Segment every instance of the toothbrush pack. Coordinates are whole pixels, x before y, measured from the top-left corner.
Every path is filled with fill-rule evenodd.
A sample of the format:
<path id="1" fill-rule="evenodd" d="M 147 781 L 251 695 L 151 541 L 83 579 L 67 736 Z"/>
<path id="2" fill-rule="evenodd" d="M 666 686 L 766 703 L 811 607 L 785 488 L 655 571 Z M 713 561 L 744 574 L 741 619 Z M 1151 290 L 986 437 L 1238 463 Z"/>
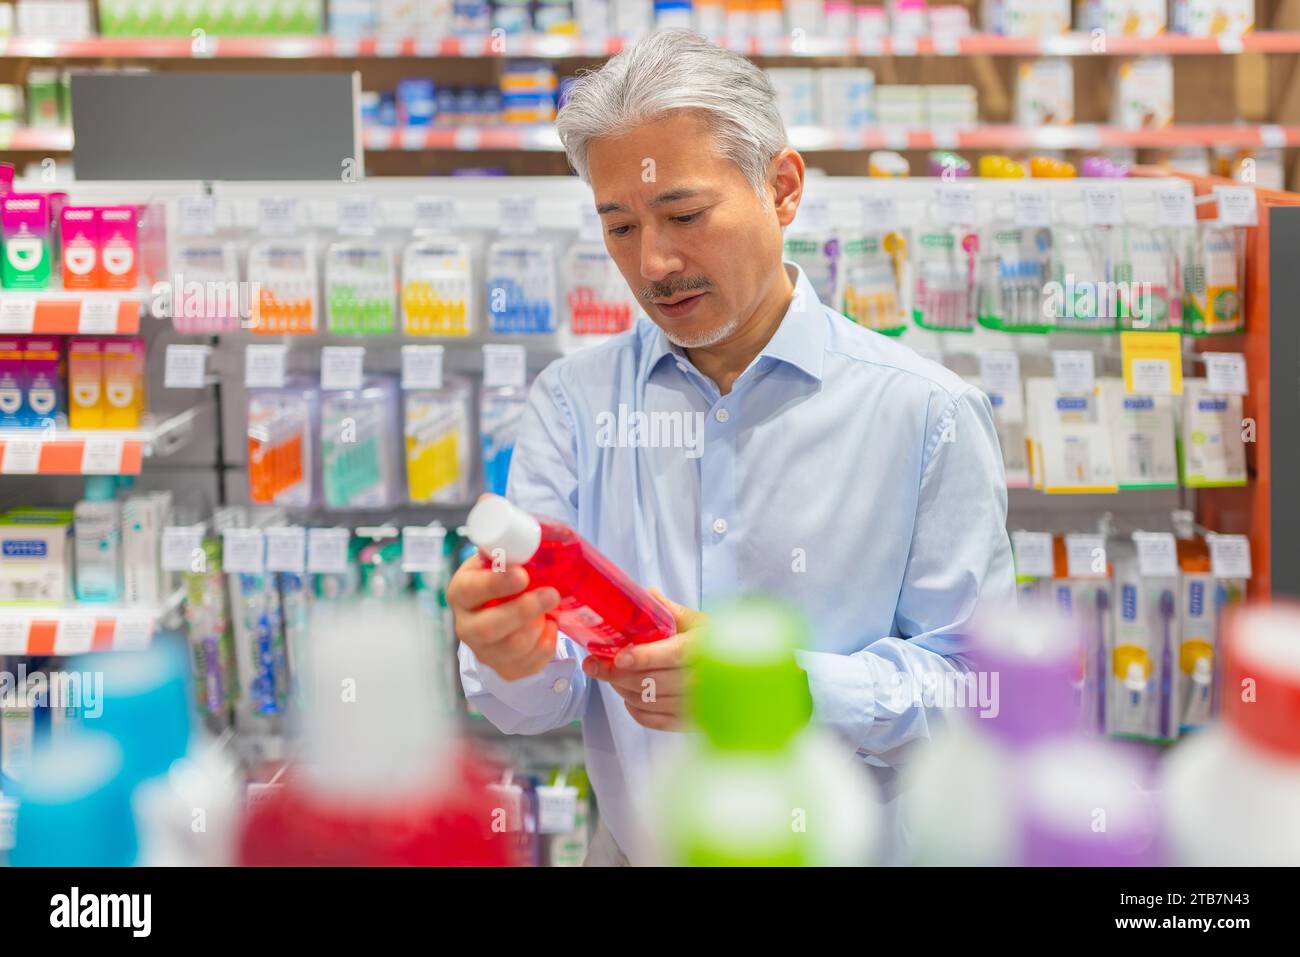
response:
<path id="1" fill-rule="evenodd" d="M 401 299 L 404 331 L 410 336 L 427 336 L 467 337 L 474 331 L 474 316 L 473 277 L 469 245 L 456 237 L 420 237 L 408 244 L 403 254 Z"/>
<path id="2" fill-rule="evenodd" d="M 251 326 L 255 333 L 271 335 L 290 334 L 313 334 L 317 331 L 319 314 L 316 251 L 315 243 L 307 237 L 280 237 L 260 240 L 252 244 L 248 253 L 247 279 L 256 293 L 253 304 Z"/>
<path id="3" fill-rule="evenodd" d="M 557 304 L 555 255 L 551 243 L 536 237 L 512 237 L 499 239 L 490 245 L 487 255 L 487 304 L 491 332 L 495 334 L 521 333 L 532 334 L 553 334 L 556 330 L 558 308 Z"/>
<path id="4" fill-rule="evenodd" d="M 882 233 L 872 232 L 846 239 L 843 246 L 842 267 L 844 280 L 843 309 L 846 316 L 861 325 L 889 335 L 900 335 L 906 328 L 903 303 L 903 273 L 907 244 L 902 232 L 891 231 Z"/>
<path id="5" fill-rule="evenodd" d="M 1130 541 L 1120 540 L 1110 548 L 1115 556 L 1115 582 L 1114 635 L 1106 696 L 1107 734 L 1169 742 L 1178 736 L 1179 725 L 1175 684 L 1175 661 L 1179 652 L 1177 596 L 1181 593 L 1177 577 L 1144 577 L 1140 572 L 1136 550 Z"/>
<path id="6" fill-rule="evenodd" d="M 472 391 L 468 381 L 451 379 L 439 390 L 410 390 L 404 394 L 404 425 L 406 476 L 409 501 L 413 504 L 464 504 L 472 498 L 471 486 L 474 440 L 472 429 Z"/>
<path id="7" fill-rule="evenodd" d="M 1193 335 L 1224 334 L 1238 333 L 1244 329 L 1244 270 L 1245 246 L 1243 232 L 1236 228 L 1202 223 L 1187 234 L 1183 257 L 1182 285 L 1184 312 L 1184 331 Z"/>
<path id="8" fill-rule="evenodd" d="M 945 332 L 971 332 L 975 324 L 979 245 L 978 235 L 968 230 L 954 227 L 927 230 L 918 237 L 913 316 L 915 323 L 922 328 Z"/>
<path id="9" fill-rule="evenodd" d="M 639 311 L 621 274 L 601 242 L 580 241 L 572 245 L 565 253 L 563 261 L 567 313 L 564 331 L 568 348 L 579 348 L 629 329 Z"/>
<path id="10" fill-rule="evenodd" d="M 395 327 L 397 276 L 393 251 L 388 244 L 374 237 L 343 238 L 329 245 L 325 259 L 325 277 L 328 332 L 341 335 L 391 335 Z"/>
<path id="11" fill-rule="evenodd" d="M 1020 332 L 1044 332 L 1050 330 L 1051 323 L 1044 314 L 1044 287 L 1050 273 L 1052 249 L 1052 235 L 1049 229 L 1037 229 L 1003 224 L 988 231 L 986 238 L 987 253 L 980 298 L 979 323 L 989 328 Z"/>
<path id="12" fill-rule="evenodd" d="M 247 428 L 249 495 L 254 504 L 306 507 L 313 503 L 314 440 L 319 399 L 317 390 L 303 382 L 294 382 L 281 389 L 258 389 L 249 392 Z"/>
<path id="13" fill-rule="evenodd" d="M 368 376 L 361 389 L 324 392 L 321 399 L 320 438 L 320 463 L 323 504 L 330 509 L 370 509 L 391 507 L 400 500 L 402 480 L 397 444 L 399 432 L 396 381 L 387 377 Z"/>

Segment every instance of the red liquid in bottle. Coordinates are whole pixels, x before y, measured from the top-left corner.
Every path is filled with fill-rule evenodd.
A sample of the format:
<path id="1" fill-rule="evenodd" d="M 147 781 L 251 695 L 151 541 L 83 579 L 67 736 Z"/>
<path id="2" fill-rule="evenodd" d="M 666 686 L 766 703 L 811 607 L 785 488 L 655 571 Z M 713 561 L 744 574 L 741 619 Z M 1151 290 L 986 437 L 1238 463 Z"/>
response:
<path id="1" fill-rule="evenodd" d="M 612 659 L 623 647 L 664 639 L 675 634 L 675 623 L 671 613 L 599 551 L 565 524 L 528 515 L 500 500 L 512 510 L 540 528 L 540 540 L 532 556 L 521 562 L 529 575 L 528 591 L 553 586 L 561 596 L 560 604 L 546 616 L 556 621 L 558 629 L 600 658 Z M 486 566 L 493 567 L 494 553 L 493 543 L 477 540 L 471 514 L 471 536 L 481 548 L 480 555 Z M 504 549 L 506 562 L 513 561 L 509 549 Z M 487 503 L 492 508 L 502 508 L 498 503 Z"/>

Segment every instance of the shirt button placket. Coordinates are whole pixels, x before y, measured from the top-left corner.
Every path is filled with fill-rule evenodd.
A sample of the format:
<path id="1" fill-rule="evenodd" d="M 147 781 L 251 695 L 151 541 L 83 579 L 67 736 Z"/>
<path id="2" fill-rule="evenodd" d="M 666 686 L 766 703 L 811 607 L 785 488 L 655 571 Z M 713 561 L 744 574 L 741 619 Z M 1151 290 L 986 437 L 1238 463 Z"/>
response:
<path id="1" fill-rule="evenodd" d="M 727 596 L 736 592 L 737 574 L 734 543 L 737 520 L 736 477 L 736 423 L 730 410 L 719 403 L 705 419 L 700 471 L 701 479 L 701 602 Z"/>

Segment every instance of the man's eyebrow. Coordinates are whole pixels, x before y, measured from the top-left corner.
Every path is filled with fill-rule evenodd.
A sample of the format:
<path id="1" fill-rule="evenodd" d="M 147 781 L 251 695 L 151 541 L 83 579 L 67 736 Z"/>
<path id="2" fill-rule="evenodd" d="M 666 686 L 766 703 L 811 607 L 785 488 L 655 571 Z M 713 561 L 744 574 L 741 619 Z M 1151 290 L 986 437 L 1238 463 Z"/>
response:
<path id="1" fill-rule="evenodd" d="M 649 202 L 649 206 L 653 208 L 686 199 L 694 198 L 701 195 L 703 191 L 688 187 L 681 187 L 661 193 Z M 605 215 L 610 213 L 627 212 L 626 206 L 615 202 L 598 204 L 596 211 L 600 215 Z"/>

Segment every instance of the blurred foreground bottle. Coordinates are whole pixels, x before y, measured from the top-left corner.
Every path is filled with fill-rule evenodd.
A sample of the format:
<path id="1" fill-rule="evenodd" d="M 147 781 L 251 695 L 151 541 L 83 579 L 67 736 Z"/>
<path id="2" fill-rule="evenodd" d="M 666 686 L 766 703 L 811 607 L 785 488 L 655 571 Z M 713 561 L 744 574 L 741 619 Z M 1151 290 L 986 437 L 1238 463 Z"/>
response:
<path id="1" fill-rule="evenodd" d="M 907 831 L 917 864 L 953 866 L 1026 865 L 1117 866 L 1154 864 L 1158 848 L 1154 807 L 1142 787 L 1143 767 L 1123 745 L 1081 734 L 1073 680 L 1081 647 L 1080 626 L 1039 607 L 993 616 L 976 625 L 964 701 L 977 701 L 980 707 L 955 707 L 950 726 L 922 748 L 907 773 L 905 812 Z M 992 693 L 974 697 L 976 687 Z"/>
<path id="2" fill-rule="evenodd" d="M 1225 668 L 1222 689 L 1223 723 L 1196 733 L 1172 752 L 1165 767 L 1165 802 L 1174 864 L 1194 866 L 1300 866 L 1300 606 L 1280 605 L 1234 607 L 1225 614 Z"/>
<path id="3" fill-rule="evenodd" d="M 763 599 L 747 599 L 713 614 L 691 654 L 693 681 L 689 694 L 689 716 L 702 734 L 692 736 L 657 777 L 660 783 L 653 810 L 653 840 L 657 857 L 665 864 L 693 866 L 793 866 L 870 864 L 879 834 L 879 806 L 872 781 L 817 728 L 809 726 L 813 706 L 806 673 L 798 666 L 794 653 L 806 637 L 806 624 L 791 608 Z"/>
<path id="4" fill-rule="evenodd" d="M 311 622 L 303 674 L 305 696 L 297 766 L 290 769 L 285 782 L 250 808 L 240 846 L 240 863 L 256 866 L 435 866 L 506 865 L 516 862 L 504 835 L 493 832 L 498 813 L 486 789 L 487 778 L 455 738 L 437 699 L 438 679 L 433 638 L 416 602 L 361 598 L 329 605 L 327 614 L 318 609 Z"/>

